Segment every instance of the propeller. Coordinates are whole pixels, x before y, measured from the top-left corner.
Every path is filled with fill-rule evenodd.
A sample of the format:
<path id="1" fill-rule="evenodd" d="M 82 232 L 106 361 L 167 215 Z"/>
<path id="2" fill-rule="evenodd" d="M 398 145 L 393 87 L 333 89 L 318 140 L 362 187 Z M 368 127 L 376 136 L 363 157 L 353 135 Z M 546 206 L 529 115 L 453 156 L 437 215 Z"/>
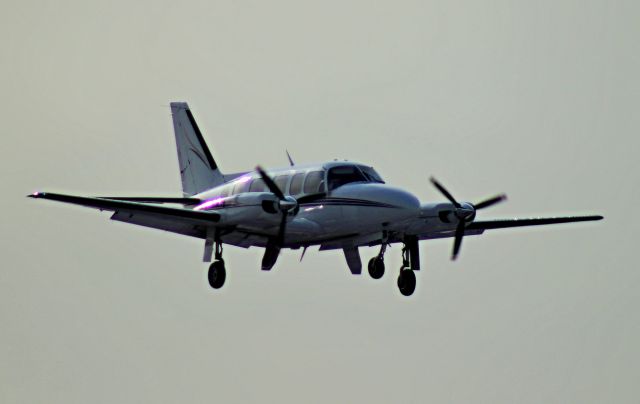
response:
<path id="1" fill-rule="evenodd" d="M 460 251 L 467 223 L 473 222 L 475 218 L 477 210 L 484 209 L 506 200 L 507 198 L 506 194 L 501 194 L 490 198 L 475 204 L 467 203 L 460 204 L 446 188 L 433 177 L 429 178 L 433 185 L 454 205 L 455 209 L 453 212 L 458 221 L 455 231 L 454 242 L 451 259 L 455 261 Z"/>
<path id="2" fill-rule="evenodd" d="M 270 269 L 275 263 L 278 257 L 280 251 L 284 243 L 284 239 L 286 230 L 287 216 L 290 212 L 296 209 L 298 205 L 296 199 L 290 196 L 286 196 L 269 175 L 258 165 L 255 170 L 260 174 L 261 178 L 267 187 L 278 199 L 278 208 L 282 214 L 280 224 L 276 238 L 268 243 L 262 263 L 262 268 L 266 270 Z"/>

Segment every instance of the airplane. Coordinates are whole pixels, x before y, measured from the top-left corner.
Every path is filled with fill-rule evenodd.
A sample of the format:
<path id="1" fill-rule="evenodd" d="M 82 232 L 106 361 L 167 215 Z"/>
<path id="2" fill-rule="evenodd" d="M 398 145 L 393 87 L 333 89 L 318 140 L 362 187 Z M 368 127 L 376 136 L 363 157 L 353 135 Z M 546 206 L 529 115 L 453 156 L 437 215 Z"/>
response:
<path id="1" fill-rule="evenodd" d="M 410 192 L 387 184 L 372 166 L 356 162 L 332 160 L 320 164 L 296 165 L 287 151 L 290 165 L 280 169 L 266 170 L 258 165 L 254 170 L 224 175 L 214 159 L 187 103 L 171 102 L 171 108 L 182 186 L 182 197 L 88 197 L 36 191 L 28 197 L 51 200 L 113 212 L 112 220 L 204 239 L 204 262 L 212 262 L 208 269 L 208 282 L 213 289 L 220 289 L 226 281 L 226 266 L 223 256 L 223 244 L 245 248 L 264 247 L 261 269 L 269 272 L 274 266 L 282 249 L 303 249 L 301 259 L 309 246 L 319 246 L 319 251 L 341 249 L 352 274 L 357 275 L 363 273 L 359 248 L 379 246 L 378 253 L 368 261 L 368 272 L 373 279 L 380 279 L 385 273 L 384 257 L 387 248 L 393 244 L 402 244 L 402 263 L 397 280 L 398 289 L 403 296 L 412 296 L 416 287 L 415 272 L 420 270 L 419 241 L 453 237 L 452 261 L 458 257 L 464 237 L 483 234 L 486 230 L 600 220 L 600 215 L 516 219 L 476 220 L 476 212 L 506 200 L 506 195 L 502 194 L 475 203 L 459 201 L 438 181 L 431 176 L 431 182 L 447 201 L 422 203 Z"/>

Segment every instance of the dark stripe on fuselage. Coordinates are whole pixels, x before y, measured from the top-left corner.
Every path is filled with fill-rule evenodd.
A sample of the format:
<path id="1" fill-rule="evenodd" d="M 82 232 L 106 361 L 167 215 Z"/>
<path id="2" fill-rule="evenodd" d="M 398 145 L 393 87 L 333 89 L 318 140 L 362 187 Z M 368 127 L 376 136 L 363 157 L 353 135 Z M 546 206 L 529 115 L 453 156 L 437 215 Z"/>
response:
<path id="1" fill-rule="evenodd" d="M 398 206 L 390 204 L 379 202 L 361 199 L 347 198 L 327 198 L 323 199 L 320 199 L 312 202 L 300 204 L 303 206 L 333 205 L 354 206 L 379 207 L 384 208 L 399 208 Z"/>
<path id="2" fill-rule="evenodd" d="M 353 206 L 368 207 L 391 208 L 397 209 L 399 207 L 395 205 L 361 199 L 341 198 L 327 198 L 305 203 L 301 203 L 299 207 L 311 207 L 323 205 L 330 206 Z M 259 204 L 236 204 L 230 201 L 228 202 L 224 202 L 223 205 L 215 206 L 209 209 L 203 209 L 204 211 L 209 210 L 218 210 L 226 208 L 232 208 L 262 206 Z"/>

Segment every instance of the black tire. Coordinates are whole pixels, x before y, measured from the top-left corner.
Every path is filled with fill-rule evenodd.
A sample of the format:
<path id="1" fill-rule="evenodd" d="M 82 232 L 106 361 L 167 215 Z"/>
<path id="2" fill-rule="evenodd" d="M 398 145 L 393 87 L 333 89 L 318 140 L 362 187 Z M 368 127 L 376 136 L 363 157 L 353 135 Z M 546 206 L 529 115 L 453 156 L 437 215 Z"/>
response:
<path id="1" fill-rule="evenodd" d="M 379 279 L 383 276 L 385 271 L 385 267 L 383 259 L 379 257 L 374 257 L 369 260 L 368 267 L 368 271 L 370 275 L 373 279 Z"/>
<path id="2" fill-rule="evenodd" d="M 402 277 L 403 272 L 407 270 L 407 268 L 403 266 L 400 268 L 400 272 L 399 275 L 397 279 L 397 284 L 398 288 L 401 288 L 402 285 L 404 285 L 404 280 Z"/>
<path id="3" fill-rule="evenodd" d="M 220 260 L 221 261 L 216 261 L 211 264 L 208 271 L 208 279 L 209 283 L 212 288 L 217 289 L 221 288 L 224 284 L 226 277 L 226 271 L 224 261 Z"/>
<path id="4" fill-rule="evenodd" d="M 397 282 L 399 290 L 403 296 L 409 296 L 413 294 L 415 290 L 416 284 L 416 279 L 414 271 L 410 269 L 406 269 L 402 268 Z"/>

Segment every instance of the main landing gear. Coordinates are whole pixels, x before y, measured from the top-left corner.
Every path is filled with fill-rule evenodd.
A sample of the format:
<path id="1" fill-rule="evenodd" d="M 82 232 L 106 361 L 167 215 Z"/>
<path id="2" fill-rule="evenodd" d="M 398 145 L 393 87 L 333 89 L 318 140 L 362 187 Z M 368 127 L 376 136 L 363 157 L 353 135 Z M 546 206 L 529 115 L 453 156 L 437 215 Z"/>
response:
<path id="1" fill-rule="evenodd" d="M 224 284 L 226 277 L 226 272 L 224 260 L 222 258 L 222 244 L 216 241 L 215 248 L 215 260 L 210 266 L 208 270 L 208 279 L 209 283 L 212 288 L 217 289 L 221 288 Z"/>
<path id="2" fill-rule="evenodd" d="M 409 249 L 405 246 L 402 251 L 402 257 L 403 261 L 397 281 L 398 288 L 403 296 L 408 296 L 412 295 L 415 290 L 416 284 L 416 278 L 414 270 L 410 264 L 410 256 Z"/>
<path id="3" fill-rule="evenodd" d="M 397 281 L 397 283 L 400 293 L 404 296 L 409 296 L 414 293 L 416 286 L 416 281 L 415 270 L 419 270 L 419 259 L 417 251 L 417 240 L 406 240 L 408 241 L 403 248 L 402 253 L 402 257 L 403 261 Z M 379 279 L 383 276 L 385 271 L 384 256 L 387 244 L 383 243 L 379 254 L 369 260 L 368 267 L 368 272 L 373 279 Z"/>

